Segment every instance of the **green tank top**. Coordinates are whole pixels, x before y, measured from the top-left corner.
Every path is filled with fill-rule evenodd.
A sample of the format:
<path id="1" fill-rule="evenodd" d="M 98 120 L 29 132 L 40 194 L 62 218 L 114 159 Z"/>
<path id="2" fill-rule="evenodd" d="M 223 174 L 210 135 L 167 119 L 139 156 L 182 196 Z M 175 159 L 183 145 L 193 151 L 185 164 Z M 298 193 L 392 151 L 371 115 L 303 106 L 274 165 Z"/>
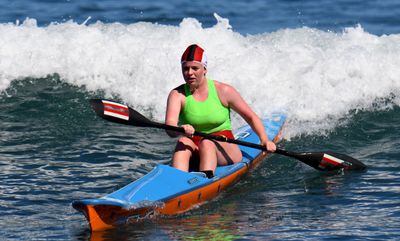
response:
<path id="1" fill-rule="evenodd" d="M 209 134 L 215 132 L 226 130 L 232 130 L 231 124 L 230 113 L 230 108 L 224 107 L 220 100 L 213 80 L 207 80 L 208 84 L 208 96 L 206 100 L 201 102 L 195 100 L 187 84 L 184 84 L 184 89 L 186 98 L 185 105 L 183 110 L 180 114 L 179 119 L 180 124 L 189 124 L 193 126 L 195 130 Z"/>

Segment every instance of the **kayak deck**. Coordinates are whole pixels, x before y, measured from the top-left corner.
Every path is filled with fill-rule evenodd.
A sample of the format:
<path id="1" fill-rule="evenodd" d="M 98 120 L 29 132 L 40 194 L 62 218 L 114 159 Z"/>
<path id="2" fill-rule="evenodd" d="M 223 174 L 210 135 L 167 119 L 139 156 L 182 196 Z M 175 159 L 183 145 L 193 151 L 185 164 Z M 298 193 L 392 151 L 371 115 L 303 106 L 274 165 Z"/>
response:
<path id="1" fill-rule="evenodd" d="M 156 214 L 169 215 L 178 214 L 186 211 L 216 197 L 221 192 L 234 183 L 251 168 L 265 157 L 260 150 L 248 147 L 240 146 L 243 156 L 242 162 L 227 166 L 221 166 L 217 167 L 213 178 L 208 179 L 200 173 L 193 173 L 181 171 L 167 165 L 158 165 L 151 171 L 141 178 L 114 192 L 103 197 L 95 199 L 85 199 L 72 202 L 72 206 L 79 211 L 83 212 L 87 219 L 91 230 L 96 231 L 107 229 L 123 224 L 140 220 Z M 279 133 L 285 121 L 286 116 L 283 114 L 273 114 L 270 118 L 263 120 L 265 126 L 270 140 L 278 141 L 280 137 Z M 259 143 L 259 139 L 249 126 L 245 126 L 237 130 L 236 139 L 254 143 Z"/>

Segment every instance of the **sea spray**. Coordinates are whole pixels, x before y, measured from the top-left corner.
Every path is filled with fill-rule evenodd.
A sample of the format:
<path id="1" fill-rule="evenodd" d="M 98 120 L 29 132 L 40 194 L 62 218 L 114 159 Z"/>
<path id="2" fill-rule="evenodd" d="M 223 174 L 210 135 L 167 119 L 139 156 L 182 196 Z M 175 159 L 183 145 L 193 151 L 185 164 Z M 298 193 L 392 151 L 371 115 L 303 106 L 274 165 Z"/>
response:
<path id="1" fill-rule="evenodd" d="M 116 96 L 134 108 L 159 121 L 163 121 L 167 95 L 171 89 L 183 83 L 179 60 L 182 52 L 188 44 L 195 43 L 199 44 L 206 50 L 209 62 L 207 77 L 225 82 L 237 88 L 243 97 L 260 116 L 265 116 L 274 111 L 286 111 L 289 116 L 289 124 L 285 134 L 287 138 L 301 134 L 321 133 L 331 130 L 341 124 L 356 110 L 372 110 L 399 104 L 400 88 L 399 72 L 400 58 L 400 35 L 396 34 L 377 36 L 364 31 L 361 26 L 347 28 L 340 32 L 324 31 L 306 27 L 294 29 L 282 29 L 276 32 L 244 36 L 232 30 L 228 20 L 215 15 L 217 22 L 213 27 L 204 28 L 198 20 L 191 18 L 183 19 L 179 26 L 173 26 L 141 22 L 130 24 L 96 22 L 91 24 L 85 22 L 81 24 L 71 21 L 51 24 L 45 27 L 39 27 L 34 19 L 27 19 L 21 24 L 0 24 L 0 90 L 6 90 L 12 81 L 27 78 L 44 78 L 55 73 L 62 81 L 72 85 L 83 86 L 89 91 L 100 91 L 108 98 Z M 239 119 L 235 114 L 234 119 Z"/>

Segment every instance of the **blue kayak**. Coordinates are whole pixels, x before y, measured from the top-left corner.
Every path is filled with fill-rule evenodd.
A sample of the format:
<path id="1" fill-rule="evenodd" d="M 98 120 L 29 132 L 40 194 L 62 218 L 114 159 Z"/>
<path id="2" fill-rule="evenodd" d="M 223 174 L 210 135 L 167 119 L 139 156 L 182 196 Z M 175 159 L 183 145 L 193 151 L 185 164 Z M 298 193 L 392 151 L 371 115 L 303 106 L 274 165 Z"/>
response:
<path id="1" fill-rule="evenodd" d="M 240 146 L 243 156 L 242 161 L 233 165 L 217 167 L 213 178 L 207 178 L 203 173 L 191 172 L 184 172 L 167 165 L 158 165 L 151 171 L 141 178 L 114 192 L 103 197 L 94 199 L 85 199 L 72 202 L 72 206 L 79 211 L 83 212 L 87 219 L 90 227 L 92 231 L 102 230 L 112 228 L 119 225 L 138 221 L 153 215 L 170 215 L 182 213 L 200 205 L 205 202 L 211 200 L 224 190 L 239 180 L 242 175 L 266 157 L 260 150 L 244 146 Z M 286 115 L 281 113 L 276 113 L 263 120 L 269 139 L 275 142 L 279 141 L 280 137 L 280 132 L 285 122 Z M 247 124 L 236 131 L 235 138 L 239 140 L 257 144 L 260 143 L 259 138 Z"/>

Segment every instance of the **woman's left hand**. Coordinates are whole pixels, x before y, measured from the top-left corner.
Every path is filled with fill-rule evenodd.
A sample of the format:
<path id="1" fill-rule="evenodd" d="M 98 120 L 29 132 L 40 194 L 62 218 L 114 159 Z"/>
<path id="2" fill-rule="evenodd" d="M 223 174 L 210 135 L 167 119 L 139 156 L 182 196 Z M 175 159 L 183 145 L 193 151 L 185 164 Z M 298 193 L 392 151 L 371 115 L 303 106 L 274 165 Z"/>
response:
<path id="1" fill-rule="evenodd" d="M 276 150 L 276 146 L 274 142 L 267 140 L 269 141 L 263 142 L 262 141 L 262 145 L 266 147 L 268 153 L 269 152 L 275 152 Z"/>
<path id="2" fill-rule="evenodd" d="M 267 141 L 267 150 L 270 152 L 275 152 L 276 151 L 276 147 L 275 143 L 271 141 Z"/>

